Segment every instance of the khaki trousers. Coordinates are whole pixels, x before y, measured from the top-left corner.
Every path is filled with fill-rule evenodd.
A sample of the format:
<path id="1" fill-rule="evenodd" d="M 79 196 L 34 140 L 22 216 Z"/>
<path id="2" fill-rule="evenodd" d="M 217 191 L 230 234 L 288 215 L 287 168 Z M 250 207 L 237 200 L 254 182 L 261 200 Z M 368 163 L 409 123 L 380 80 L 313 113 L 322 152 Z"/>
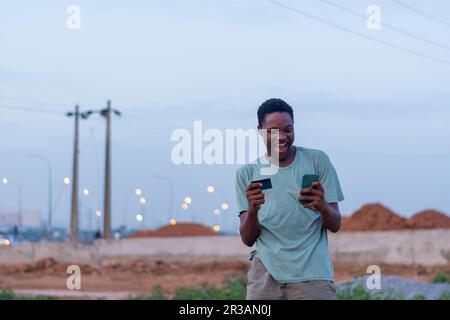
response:
<path id="1" fill-rule="evenodd" d="M 317 280 L 283 284 L 278 283 L 267 271 L 260 259 L 255 257 L 252 261 L 250 269 L 247 275 L 248 282 L 247 287 L 247 300 L 336 300 L 336 289 L 333 281 L 321 280 Z"/>

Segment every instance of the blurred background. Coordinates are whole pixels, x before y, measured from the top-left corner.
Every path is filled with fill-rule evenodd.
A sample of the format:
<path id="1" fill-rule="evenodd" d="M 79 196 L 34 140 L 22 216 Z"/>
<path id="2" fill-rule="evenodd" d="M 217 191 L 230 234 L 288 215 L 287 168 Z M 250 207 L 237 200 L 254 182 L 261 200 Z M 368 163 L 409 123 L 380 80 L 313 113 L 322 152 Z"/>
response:
<path id="1" fill-rule="evenodd" d="M 312 0 L 249 0 L 141 1 L 137 0 L 55 1 L 44 0 L 36 4 L 26 0 L 0 4 L 0 243 L 10 251 L 15 244 L 44 241 L 67 243 L 70 238 L 73 186 L 74 114 L 76 104 L 86 116 L 79 121 L 78 226 L 76 230 L 78 242 L 89 244 L 104 236 L 105 156 L 106 118 L 100 114 L 109 101 L 117 114 L 111 112 L 111 209 L 111 239 L 183 236 L 225 236 L 240 242 L 236 234 L 239 226 L 234 190 L 235 171 L 240 165 L 176 165 L 171 161 L 172 132 L 181 127 L 193 132 L 194 121 L 202 121 L 204 129 L 251 129 L 257 126 L 256 109 L 267 98 L 280 97 L 293 106 L 295 114 L 296 145 L 323 150 L 328 154 L 338 173 L 346 199 L 340 206 L 345 217 L 343 232 L 449 228 L 450 122 L 450 4 L 443 0 L 418 1 Z"/>

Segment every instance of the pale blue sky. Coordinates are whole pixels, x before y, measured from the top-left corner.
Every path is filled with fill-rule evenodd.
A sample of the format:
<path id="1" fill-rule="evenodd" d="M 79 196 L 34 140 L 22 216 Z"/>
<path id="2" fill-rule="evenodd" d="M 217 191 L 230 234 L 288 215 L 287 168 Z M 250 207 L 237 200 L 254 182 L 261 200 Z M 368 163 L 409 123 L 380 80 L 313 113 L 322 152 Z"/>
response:
<path id="1" fill-rule="evenodd" d="M 13 1 L 0 4 L 0 175 L 20 182 L 23 187 L 25 208 L 41 211 L 46 216 L 46 174 L 44 164 L 26 157 L 30 152 L 46 155 L 53 162 L 55 199 L 63 186 L 62 178 L 71 174 L 73 121 L 63 116 L 78 102 L 82 109 L 103 107 L 108 99 L 124 113 L 122 119 L 113 119 L 113 224 L 123 223 L 124 201 L 136 186 L 141 186 L 160 218 L 152 217 L 151 226 L 159 222 L 168 206 L 167 186 L 151 177 L 155 172 L 168 177 L 175 182 L 176 217 L 191 218 L 196 210 L 196 220 L 210 224 L 217 222 L 229 229 L 236 229 L 238 222 L 235 215 L 234 182 L 235 166 L 173 166 L 170 160 L 170 133 L 177 128 L 192 129 L 194 120 L 203 120 L 206 128 L 250 128 L 256 126 L 256 110 L 259 104 L 269 97 L 282 97 L 294 107 L 298 145 L 321 149 L 328 153 L 338 172 L 346 199 L 341 205 L 343 214 L 349 214 L 367 202 L 381 202 L 400 214 L 407 216 L 426 208 L 433 208 L 450 213 L 449 182 L 450 174 L 450 66 L 396 50 L 306 18 L 264 0 L 104 1 Z M 366 22 L 319 1 L 280 1 L 359 33 L 450 61 L 450 52 L 383 28 L 377 32 L 366 29 Z M 103 146 L 103 121 L 96 116 L 81 124 L 80 187 L 92 188 L 92 196 L 82 200 L 86 207 L 102 208 Z M 416 14 L 389 0 L 334 0 L 344 6 L 363 15 L 370 4 L 379 4 L 384 22 L 450 47 L 450 28 Z M 445 0 L 422 1 L 404 1 L 450 22 L 450 4 Z M 17 210 L 17 191 L 0 185 L 0 210 Z M 66 25 L 66 8 L 73 3 L 81 7 L 81 30 L 67 30 Z M 55 224 L 67 226 L 71 199 L 66 189 L 55 213 Z M 216 218 L 211 211 L 225 200 L 232 206 L 222 217 Z M 137 200 L 130 197 L 129 226 L 136 227 L 133 215 L 138 212 Z M 52 112 L 27 112 L 1 108 L 3 106 L 48 109 Z M 187 211 L 182 211 L 180 205 L 185 195 L 193 196 L 193 206 Z M 207 194 L 205 189 L 210 183 L 216 187 L 217 193 Z"/>

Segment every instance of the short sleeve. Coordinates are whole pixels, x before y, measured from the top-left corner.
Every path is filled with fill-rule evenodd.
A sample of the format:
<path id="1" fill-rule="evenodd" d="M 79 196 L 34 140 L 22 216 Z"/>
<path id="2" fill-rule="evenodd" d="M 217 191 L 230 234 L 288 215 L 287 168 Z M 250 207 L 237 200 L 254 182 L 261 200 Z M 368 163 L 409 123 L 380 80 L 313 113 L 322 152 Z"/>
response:
<path id="1" fill-rule="evenodd" d="M 248 208 L 248 203 L 246 195 L 246 190 L 248 186 L 248 180 L 246 172 L 245 167 L 241 167 L 236 173 L 235 189 L 237 202 L 238 214 L 239 216 L 244 210 L 245 212 Z"/>
<path id="2" fill-rule="evenodd" d="M 323 152 L 319 162 L 318 169 L 320 176 L 320 181 L 324 189 L 325 193 L 325 200 L 329 203 L 337 203 L 343 201 L 344 197 L 336 171 L 328 156 Z"/>

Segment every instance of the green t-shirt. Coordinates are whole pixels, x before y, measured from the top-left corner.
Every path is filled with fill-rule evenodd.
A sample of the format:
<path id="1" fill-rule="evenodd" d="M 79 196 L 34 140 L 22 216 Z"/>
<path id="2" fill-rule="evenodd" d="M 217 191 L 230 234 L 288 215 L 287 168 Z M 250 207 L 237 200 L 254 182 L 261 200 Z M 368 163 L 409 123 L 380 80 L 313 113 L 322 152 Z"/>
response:
<path id="1" fill-rule="evenodd" d="M 262 162 L 261 158 L 238 169 L 236 176 L 236 193 L 239 213 L 248 210 L 248 203 L 245 192 L 251 181 L 267 178 L 271 179 L 272 189 L 264 190 L 265 196 L 265 201 L 258 214 L 261 231 L 256 242 L 256 252 L 252 252 L 251 260 L 255 254 L 262 262 L 270 274 L 280 283 L 289 283 L 316 280 L 328 280 L 333 281 L 333 268 L 329 254 L 327 232 L 320 219 L 320 214 L 311 209 L 305 209 L 298 200 L 298 192 L 301 188 L 302 179 L 304 174 L 319 174 L 321 183 L 325 191 L 325 200 L 329 203 L 338 203 L 344 199 L 336 172 L 327 155 L 321 151 L 296 146 L 296 154 L 293 163 L 286 167 L 278 167 L 278 172 L 273 175 L 261 175 L 260 167 L 268 167 L 267 162 Z"/>

